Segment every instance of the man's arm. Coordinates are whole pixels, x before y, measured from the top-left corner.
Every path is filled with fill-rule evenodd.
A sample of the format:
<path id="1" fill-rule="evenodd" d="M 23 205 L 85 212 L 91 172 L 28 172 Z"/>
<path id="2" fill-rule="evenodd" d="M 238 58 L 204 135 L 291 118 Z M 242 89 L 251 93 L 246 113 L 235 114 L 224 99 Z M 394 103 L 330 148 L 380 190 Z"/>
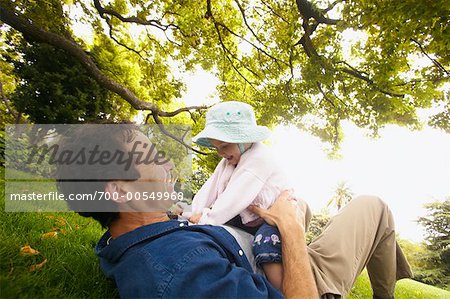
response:
<path id="1" fill-rule="evenodd" d="M 305 234 L 303 226 L 300 222 L 304 217 L 295 200 L 289 200 L 290 194 L 286 191 L 280 195 L 270 209 L 266 210 L 251 205 L 250 210 L 264 219 L 268 224 L 277 226 L 280 232 L 282 239 L 283 279 L 282 286 L 282 291 L 286 298 L 313 298 L 315 299 L 319 297 L 316 285 L 311 268 L 305 240 Z"/>

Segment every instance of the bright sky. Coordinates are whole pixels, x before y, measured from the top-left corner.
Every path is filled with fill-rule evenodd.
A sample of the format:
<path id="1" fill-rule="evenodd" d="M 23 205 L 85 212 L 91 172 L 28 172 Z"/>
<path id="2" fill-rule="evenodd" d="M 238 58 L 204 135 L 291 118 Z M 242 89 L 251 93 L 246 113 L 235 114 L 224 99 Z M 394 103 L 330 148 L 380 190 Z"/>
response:
<path id="1" fill-rule="evenodd" d="M 365 136 L 364 131 L 349 123 L 343 123 L 345 139 L 341 147 L 342 160 L 329 160 L 324 150 L 324 145 L 315 137 L 294 127 L 277 127 L 273 132 L 270 142 L 287 174 L 293 178 L 298 192 L 310 205 L 313 210 L 317 212 L 324 208 L 331 197 L 337 184 L 344 180 L 355 194 L 372 194 L 380 197 L 389 204 L 394 214 L 397 230 L 402 238 L 418 241 L 423 239 L 423 231 L 415 222 L 418 217 L 425 215 L 424 203 L 443 199 L 450 194 L 450 135 L 428 127 L 421 131 L 413 131 L 397 126 L 388 126 L 380 131 L 381 138 L 374 140 Z M 185 76 L 188 90 L 184 97 L 186 105 L 209 104 L 216 102 L 215 87 L 218 82 L 213 76 L 200 70 L 193 74 Z"/>

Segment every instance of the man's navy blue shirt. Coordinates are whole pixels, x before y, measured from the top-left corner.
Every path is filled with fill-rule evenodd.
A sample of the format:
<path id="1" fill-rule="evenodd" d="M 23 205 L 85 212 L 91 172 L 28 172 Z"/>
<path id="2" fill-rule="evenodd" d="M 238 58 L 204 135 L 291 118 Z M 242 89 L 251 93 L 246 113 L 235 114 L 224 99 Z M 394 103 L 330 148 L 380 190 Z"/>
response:
<path id="1" fill-rule="evenodd" d="M 254 273 L 243 251 L 232 235 L 222 227 L 206 225 L 189 225 L 185 222 L 172 220 L 140 227 L 113 240 L 108 245 L 107 241 L 110 237 L 109 231 L 103 235 L 96 247 L 96 253 L 100 259 L 100 265 L 106 276 L 115 279 L 121 298 L 283 298 L 281 292 L 273 287 L 262 275 Z"/>

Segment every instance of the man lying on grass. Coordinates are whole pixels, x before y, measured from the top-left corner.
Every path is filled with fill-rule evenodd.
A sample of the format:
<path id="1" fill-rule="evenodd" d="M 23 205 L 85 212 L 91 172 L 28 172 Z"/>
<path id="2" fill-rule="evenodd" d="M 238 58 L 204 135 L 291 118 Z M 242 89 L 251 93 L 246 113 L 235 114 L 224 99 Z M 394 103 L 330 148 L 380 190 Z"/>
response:
<path id="1" fill-rule="evenodd" d="M 281 234 L 281 248 L 284 273 L 281 290 L 274 288 L 262 274 L 256 273 L 250 248 L 251 235 L 234 228 L 225 226 L 195 225 L 168 218 L 167 211 L 173 202 L 169 200 L 137 200 L 145 194 L 174 192 L 171 171 L 174 165 L 169 161 L 154 158 L 152 163 L 135 163 L 125 171 L 122 164 L 85 167 L 68 163 L 58 165 L 57 174 L 59 179 L 58 186 L 64 194 L 108 194 L 109 199 L 97 202 L 68 201 L 83 216 L 94 218 L 108 229 L 98 242 L 96 250 L 104 274 L 114 279 L 122 298 L 274 298 L 340 298 L 346 296 L 360 273 L 367 266 L 375 298 L 393 298 L 396 280 L 411 276 L 410 268 L 395 240 L 393 217 L 388 207 L 378 197 L 362 196 L 353 200 L 339 214 L 332 218 L 322 234 L 310 244 L 306 246 L 302 222 L 304 217 L 297 202 L 291 199 L 287 192 L 282 192 L 271 208 L 264 210 L 257 207 L 250 207 L 251 211 L 263 218 L 268 224 L 276 226 Z M 87 126 L 76 131 L 60 143 L 60 150 L 72 151 L 87 145 L 98 151 L 115 148 L 127 153 L 138 150 L 146 153 L 153 148 L 148 138 L 132 126 L 118 125 L 113 129 L 103 126 Z M 154 151 L 150 155 L 157 157 L 158 153 Z M 100 174 L 103 180 L 94 179 Z M 100 210 L 96 204 L 101 204 Z"/>

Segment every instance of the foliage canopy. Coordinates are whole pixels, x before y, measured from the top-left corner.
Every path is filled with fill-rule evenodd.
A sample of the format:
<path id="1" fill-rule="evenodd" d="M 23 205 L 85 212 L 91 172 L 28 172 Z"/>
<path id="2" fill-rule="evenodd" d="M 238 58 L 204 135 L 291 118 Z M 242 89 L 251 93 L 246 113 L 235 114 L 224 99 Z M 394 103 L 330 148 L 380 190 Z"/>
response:
<path id="1" fill-rule="evenodd" d="M 425 207 L 428 211 L 427 216 L 419 218 L 418 222 L 425 227 L 426 234 L 427 248 L 430 250 L 422 257 L 427 263 L 427 267 L 419 273 L 418 278 L 424 282 L 442 287 L 447 290 L 450 289 L 450 198 L 448 198 L 441 202 L 437 201 L 432 203 L 426 204 Z"/>
<path id="2" fill-rule="evenodd" d="M 161 122 L 160 117 L 173 117 L 188 109 L 167 113 L 163 109 L 179 109 L 184 88 L 180 74 L 200 67 L 213 73 L 221 82 L 217 88 L 221 100 L 239 99 L 254 105 L 262 124 L 271 125 L 289 122 L 308 129 L 316 135 L 337 145 L 343 137 L 340 128 L 341 121 L 349 120 L 375 134 L 384 124 L 395 123 L 415 129 L 420 127 L 417 108 L 440 107 L 428 120 L 430 124 L 450 131 L 449 81 L 450 77 L 450 2 L 445 0 L 428 1 L 362 0 L 335 1 L 279 0 L 207 0 L 203 1 L 159 0 L 149 2 L 117 0 L 109 1 L 99 0 L 45 1 L 18 1 L 0 0 L 0 20 L 23 34 L 24 40 L 43 42 L 64 50 L 79 61 L 99 85 L 119 95 L 136 110 L 151 110 L 155 122 Z M 5 37 L 3 43 L 11 44 L 11 40 Z"/>

